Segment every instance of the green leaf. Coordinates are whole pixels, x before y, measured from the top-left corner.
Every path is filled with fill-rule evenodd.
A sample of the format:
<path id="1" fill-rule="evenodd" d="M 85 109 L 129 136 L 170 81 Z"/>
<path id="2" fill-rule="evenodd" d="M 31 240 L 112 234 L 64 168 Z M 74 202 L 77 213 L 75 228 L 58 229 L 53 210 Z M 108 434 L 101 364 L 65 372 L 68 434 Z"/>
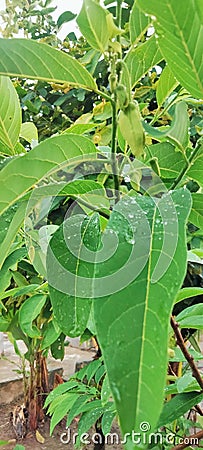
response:
<path id="1" fill-rule="evenodd" d="M 37 317 L 40 313 L 46 301 L 46 295 L 38 294 L 37 294 L 33 296 L 24 301 L 24 302 L 20 308 L 19 313 L 19 320 L 20 326 L 24 333 L 30 337 L 33 338 L 40 337 L 41 333 L 39 329 L 34 325 L 32 323 Z"/>
<path id="2" fill-rule="evenodd" d="M 180 348 L 178 347 L 176 347 L 172 350 L 174 350 L 175 354 L 173 358 L 170 358 L 170 362 L 185 362 L 186 360 Z M 193 357 L 195 361 L 197 361 L 203 359 L 203 355 L 199 352 L 198 352 L 190 347 L 189 351 L 190 353 Z M 197 389 L 192 389 L 195 390 Z M 194 381 L 194 378 L 193 379 Z"/>
<path id="3" fill-rule="evenodd" d="M 160 172 L 162 178 L 176 178 L 179 174 L 180 171 L 184 166 L 186 162 L 185 158 L 182 152 L 177 152 L 172 144 L 165 142 L 160 143 L 149 146 L 150 152 L 146 148 L 147 159 L 151 159 L 151 157 L 157 157 L 158 161 Z"/>
<path id="4" fill-rule="evenodd" d="M 92 284 L 92 278 L 94 275 L 94 260 L 100 237 L 100 229 L 99 216 L 96 214 L 88 218 L 80 214 L 69 218 L 62 224 L 51 239 L 47 254 L 47 275 L 48 279 L 50 296 L 55 317 L 64 333 L 74 337 L 83 333 L 86 328 L 91 308 L 92 300 L 91 294 Z M 86 282 L 90 290 L 86 289 Z M 57 273 L 57 280 L 55 275 Z"/>
<path id="5" fill-rule="evenodd" d="M 21 445 L 17 444 L 14 448 L 13 450 L 25 450 L 25 447 Z"/>
<path id="6" fill-rule="evenodd" d="M 156 94 L 158 105 L 160 108 L 162 106 L 165 101 L 176 87 L 177 87 L 179 83 L 178 82 L 171 71 L 171 70 L 167 64 L 164 69 L 159 78 L 157 86 Z"/>
<path id="7" fill-rule="evenodd" d="M 9 270 L 16 267 L 17 263 L 27 255 L 27 249 L 25 248 L 21 248 L 12 252 L 6 259 L 1 269 L 0 286 L 0 293 L 1 293 L 8 288 L 12 276 L 12 272 Z"/>
<path id="8" fill-rule="evenodd" d="M 65 134 L 70 134 L 68 133 L 78 134 L 80 135 L 92 130 L 93 129 L 96 127 L 96 124 L 81 124 L 75 123 L 62 133 Z"/>
<path id="9" fill-rule="evenodd" d="M 196 155 L 186 173 L 186 177 L 187 176 L 191 179 L 195 180 L 202 188 L 203 186 L 203 179 L 202 175 L 203 171 L 203 144 L 199 149 Z"/>
<path id="10" fill-rule="evenodd" d="M 47 408 L 49 405 L 51 403 L 58 397 L 62 395 L 64 393 L 78 386 L 78 382 L 70 380 L 69 381 L 59 385 L 47 396 L 44 407 Z"/>
<path id="11" fill-rule="evenodd" d="M 0 76 L 0 141 L 3 145 L 3 153 L 9 155 L 13 155 L 15 152 L 15 146 L 17 143 L 19 136 L 21 124 L 21 111 L 19 99 L 16 91 L 13 84 L 9 78 L 4 76 Z"/>
<path id="12" fill-rule="evenodd" d="M 176 320 L 180 327 L 181 328 L 192 328 L 203 329 L 203 304 L 199 304 L 190 306 L 191 307 L 186 308 L 176 316 Z"/>
<path id="13" fill-rule="evenodd" d="M 61 333 L 61 331 L 58 326 L 54 320 L 50 321 L 52 322 L 46 323 L 42 330 L 42 343 L 40 347 L 42 351 L 43 350 L 50 347 L 51 344 L 58 338 Z"/>
<path id="14" fill-rule="evenodd" d="M 57 24 L 58 28 L 60 29 L 60 28 L 63 24 L 68 22 L 71 21 L 76 18 L 77 14 L 75 14 L 70 11 L 66 11 L 64 12 L 58 17 Z"/>
<path id="15" fill-rule="evenodd" d="M 22 224 L 25 217 L 26 211 L 26 207 L 27 203 L 26 201 L 22 202 L 21 200 L 16 203 L 9 208 L 2 214 L 0 222 L 0 269 L 3 263 L 7 257 L 12 245 L 17 233 Z"/>
<path id="16" fill-rule="evenodd" d="M 196 6 L 197 2 L 193 0 L 189 0 L 186 2 L 183 0 L 175 1 L 177 0 L 165 0 L 164 4 L 164 8 L 160 8 L 160 0 L 138 0 L 138 5 L 145 12 L 156 17 L 154 24 L 157 35 L 158 43 L 163 56 L 167 62 L 169 67 L 178 81 L 195 97 L 199 98 L 203 98 L 203 73 L 202 50 L 202 35 L 203 15 L 199 13 Z M 199 3 L 199 8 L 202 9 L 202 4 Z M 189 31 L 193 30 L 192 35 Z"/>
<path id="17" fill-rule="evenodd" d="M 101 397 L 101 401 L 103 406 L 107 403 L 111 395 L 111 392 L 109 384 L 108 376 L 107 373 L 102 384 Z"/>
<path id="18" fill-rule="evenodd" d="M 170 400 L 169 402 L 165 403 L 161 414 L 158 423 L 158 427 L 161 427 L 167 424 L 172 422 L 177 419 L 183 415 L 188 411 L 195 405 L 197 405 L 203 398 L 203 394 L 201 393 L 194 392 L 190 393 L 186 393 L 177 395 Z"/>
<path id="19" fill-rule="evenodd" d="M 106 373 L 106 369 L 104 365 L 101 365 L 97 371 L 95 375 L 95 381 L 97 384 L 98 385 Z"/>
<path id="20" fill-rule="evenodd" d="M 112 410 L 109 410 L 105 411 L 102 417 L 102 431 L 104 435 L 105 435 L 111 432 L 112 423 L 116 415 L 116 413 L 115 408 L 112 412 Z"/>
<path id="21" fill-rule="evenodd" d="M 203 194 L 199 193 L 193 193 L 192 196 L 192 200 L 193 200 L 191 212 L 189 218 L 189 222 L 193 223 L 195 225 L 199 228 L 203 230 Z"/>
<path id="22" fill-rule="evenodd" d="M 175 302 L 176 303 L 177 303 L 185 299 L 186 299 L 197 296 L 202 295 L 203 295 L 203 288 L 197 287 L 193 287 L 189 288 L 184 288 L 179 291 L 176 297 Z"/>
<path id="23" fill-rule="evenodd" d="M 93 143 L 88 139 L 82 136 L 74 135 L 63 135 L 51 138 L 50 138 L 43 142 L 23 156 L 19 156 L 10 162 L 1 170 L 0 175 L 1 192 L 0 193 L 0 214 L 2 214 L 7 208 L 13 204 L 31 188 L 36 185 L 39 181 L 53 169 L 62 163 L 67 161 L 67 165 L 72 162 L 71 160 L 76 157 L 84 158 L 84 154 L 91 154 L 93 159 L 96 154 L 96 149 Z"/>
<path id="24" fill-rule="evenodd" d="M 150 423 L 152 431 L 156 425 L 161 411 L 167 366 L 167 352 L 169 319 L 174 299 L 184 279 L 187 255 L 186 250 L 185 224 L 190 206 L 190 195 L 188 191 L 181 189 L 165 195 L 158 201 L 147 197 L 125 198 L 118 202 L 112 213 L 105 232 L 116 233 L 117 243 L 115 252 L 112 257 L 103 263 L 97 264 L 96 274 L 94 290 L 98 297 L 94 301 L 94 309 L 97 334 L 104 358 L 111 390 L 115 401 L 121 427 L 123 433 L 138 429 L 143 419 Z M 168 256 L 174 246 L 173 257 Z M 164 234 L 167 237 L 163 247 Z M 168 231 L 163 229 L 164 226 L 169 227 Z M 129 442 L 129 449 L 133 444 Z M 177 236 L 176 226 L 179 231 Z M 99 286 L 97 292 L 97 282 Z"/>
<path id="25" fill-rule="evenodd" d="M 78 394 L 70 393 L 66 393 L 68 394 L 64 394 L 64 398 L 62 399 L 61 400 L 59 404 L 55 409 L 52 416 L 50 424 L 50 434 L 52 434 L 55 427 L 64 417 L 68 412 L 74 403 L 77 399 L 78 398 Z"/>
<path id="26" fill-rule="evenodd" d="M 38 140 L 38 132 L 37 128 L 33 122 L 24 122 L 21 127 L 20 133 L 20 137 L 21 137 L 27 141 L 27 142 L 32 143 L 34 140 L 37 144 Z"/>
<path id="27" fill-rule="evenodd" d="M 23 39 L 0 39 L 0 74 L 6 74 L 10 76 L 43 80 L 50 82 L 71 84 L 73 86 L 79 86 L 85 89 L 93 90 L 97 88 L 96 84 L 93 78 L 83 66 L 75 59 L 69 55 L 46 44 L 37 42 L 33 40 Z"/>
<path id="28" fill-rule="evenodd" d="M 177 103 L 175 109 L 175 115 L 170 127 L 167 128 L 166 131 L 162 131 L 156 128 L 151 126 L 147 123 L 143 121 L 143 125 L 148 134 L 156 139 L 161 141 L 166 139 L 170 141 L 174 144 L 184 153 L 185 150 L 188 144 L 189 138 L 189 119 L 187 110 L 187 106 L 185 102 L 181 101 L 181 102 Z"/>
<path id="29" fill-rule="evenodd" d="M 87 367 L 86 374 L 87 379 L 88 383 L 89 383 L 94 376 L 100 366 L 101 366 L 102 362 L 100 359 L 96 359 L 98 360 L 95 360 L 89 363 Z"/>
<path id="30" fill-rule="evenodd" d="M 31 292 L 32 292 L 36 291 L 34 290 L 40 287 L 39 286 L 38 284 L 30 284 L 30 285 L 22 287 L 22 286 L 16 288 L 10 289 L 7 291 L 0 294 L 0 300 L 4 299 L 10 296 L 11 296 L 14 298 L 18 297 L 19 296 L 26 295 Z"/>
<path id="31" fill-rule="evenodd" d="M 107 24 L 107 13 L 98 3 L 93 0 L 84 0 L 83 3 L 82 8 L 77 18 L 77 23 L 79 27 L 81 32 L 91 46 L 102 53 L 106 52 L 108 42 L 109 40 L 109 36 Z"/>
<path id="32" fill-rule="evenodd" d="M 83 434 L 87 432 L 103 414 L 103 407 L 94 407 L 94 408 L 89 411 L 88 411 L 85 413 L 83 413 L 78 424 L 78 436 L 77 441 L 81 439 Z"/>
<path id="33" fill-rule="evenodd" d="M 124 60 L 128 68 L 129 72 L 131 76 L 131 84 L 133 88 L 142 76 L 143 77 L 153 66 L 157 64 L 163 59 L 159 49 L 158 48 L 155 37 L 153 36 L 144 43 L 140 45 L 134 49 L 130 50 Z"/>
<path id="34" fill-rule="evenodd" d="M 84 395 L 86 394 L 81 395 L 79 392 L 77 399 L 71 408 L 68 414 L 68 416 L 66 426 L 69 427 L 73 419 L 79 415 L 80 413 L 81 407 L 87 403 L 91 398 L 91 396 L 89 395 Z"/>
<path id="35" fill-rule="evenodd" d="M 130 27 L 130 36 L 131 44 L 134 45 L 140 40 L 146 31 L 150 23 L 150 18 L 145 15 L 138 7 L 136 2 L 135 0 L 130 14 L 130 19 L 129 23 Z"/>

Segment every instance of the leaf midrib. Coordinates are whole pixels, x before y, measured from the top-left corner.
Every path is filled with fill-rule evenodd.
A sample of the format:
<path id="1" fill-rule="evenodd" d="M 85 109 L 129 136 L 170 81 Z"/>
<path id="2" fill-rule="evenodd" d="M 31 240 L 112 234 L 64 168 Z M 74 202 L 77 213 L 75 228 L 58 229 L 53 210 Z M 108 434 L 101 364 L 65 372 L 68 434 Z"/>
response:
<path id="1" fill-rule="evenodd" d="M 147 275 L 146 296 L 145 308 L 143 320 L 143 327 L 141 343 L 140 362 L 140 370 L 138 376 L 138 391 L 137 398 L 136 413 L 135 417 L 137 417 L 138 412 L 140 408 L 139 405 L 141 404 L 140 399 L 141 395 L 142 381 L 143 363 L 145 350 L 145 343 L 146 325 L 146 321 L 148 310 L 149 296 L 150 290 L 151 276 L 150 278 L 151 273 L 152 257 L 153 242 L 154 232 L 155 221 L 156 211 L 157 208 L 155 204 L 154 212 L 152 220 L 151 237 L 149 251 L 148 268 Z"/>

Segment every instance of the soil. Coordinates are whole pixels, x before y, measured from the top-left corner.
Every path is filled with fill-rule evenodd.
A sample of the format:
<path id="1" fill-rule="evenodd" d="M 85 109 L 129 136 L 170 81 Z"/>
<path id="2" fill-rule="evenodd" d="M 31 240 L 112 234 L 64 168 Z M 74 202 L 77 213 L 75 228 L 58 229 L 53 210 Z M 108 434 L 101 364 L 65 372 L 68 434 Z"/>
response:
<path id="1" fill-rule="evenodd" d="M 22 439 L 17 440 L 12 424 L 10 421 L 10 414 L 13 410 L 16 405 L 22 405 L 22 399 L 20 398 L 9 404 L 1 405 L 0 408 L 0 440 L 10 441 L 10 445 L 4 445 L 0 447 L 1 450 L 13 450 L 17 444 L 24 446 L 25 450 L 65 450 L 66 448 L 69 450 L 75 450 L 72 438 L 69 443 L 62 443 L 60 439 L 62 434 L 62 433 L 66 433 L 66 422 L 64 418 L 61 422 L 55 429 L 52 436 L 50 436 L 49 429 L 50 420 L 46 416 L 44 423 L 40 424 L 38 430 L 40 434 L 44 439 L 44 443 L 37 442 L 36 437 L 32 433 L 28 433 L 26 437 Z M 124 450 L 121 442 L 112 444 L 110 443 L 106 444 L 106 450 Z M 76 418 L 69 427 L 71 439 L 75 433 L 77 433 L 77 424 L 78 422 Z M 93 450 L 95 445 L 91 442 L 89 445 L 84 445 L 83 450 Z M 112 433 L 115 433 L 119 435 L 119 429 L 116 423 L 112 426 Z M 91 428 L 88 440 L 89 439 L 91 441 L 91 435 L 96 432 Z M 64 441 L 66 438 L 65 434 Z"/>

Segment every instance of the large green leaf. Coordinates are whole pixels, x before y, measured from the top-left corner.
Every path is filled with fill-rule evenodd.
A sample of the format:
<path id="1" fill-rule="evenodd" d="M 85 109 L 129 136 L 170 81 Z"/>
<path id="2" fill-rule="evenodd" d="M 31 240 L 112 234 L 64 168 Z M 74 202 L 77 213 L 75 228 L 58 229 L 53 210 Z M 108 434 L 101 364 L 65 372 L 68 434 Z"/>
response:
<path id="1" fill-rule="evenodd" d="M 113 240 L 108 244 L 108 248 L 115 249 L 113 256 L 98 264 L 95 270 L 94 290 L 95 296 L 94 305 L 94 311 L 97 334 L 104 358 L 110 385 L 119 416 L 122 432 L 127 434 L 133 430 L 139 431 L 143 420 L 149 422 L 152 431 L 157 423 L 161 411 L 167 366 L 167 352 L 169 319 L 173 303 L 179 288 L 182 284 L 185 275 L 187 254 L 186 249 L 185 224 L 190 207 L 190 195 L 188 191 L 181 189 L 165 195 L 160 200 L 139 196 L 135 198 L 125 198 L 119 202 L 113 211 L 105 232 L 117 236 L 117 246 Z M 127 448 L 136 448 L 128 438 Z"/>
<path id="2" fill-rule="evenodd" d="M 3 153 L 10 155 L 14 154 L 15 152 L 14 148 L 18 140 L 20 131 L 21 123 L 21 112 L 20 105 L 17 93 L 10 79 L 4 76 L 0 76 L 0 141 L 3 145 Z"/>
<path id="3" fill-rule="evenodd" d="M 67 83 L 75 86 L 79 86 L 84 88 L 93 90 L 97 88 L 96 84 L 93 78 L 83 66 L 75 59 L 66 53 L 45 44 L 26 39 L 0 39 L 0 74 L 6 74 L 10 76 L 17 76 L 27 78 L 45 80 L 49 82 L 62 83 Z"/>
<path id="4" fill-rule="evenodd" d="M 125 59 L 125 62 L 128 68 L 129 72 L 131 76 L 131 84 L 133 88 L 142 76 L 143 77 L 152 67 L 160 62 L 163 58 L 157 45 L 156 40 L 154 36 L 153 36 L 146 41 L 146 42 L 131 50 L 130 50 Z"/>
<path id="5" fill-rule="evenodd" d="M 73 158 L 81 156 L 81 160 L 84 154 L 92 154 L 92 159 L 96 153 L 96 149 L 93 143 L 88 139 L 82 136 L 76 135 L 62 135 L 48 139 L 40 144 L 28 153 L 23 156 L 20 156 L 10 162 L 1 170 L 0 175 L 1 192 L 0 193 L 0 215 L 27 192 L 31 188 L 35 185 L 46 175 L 53 169 L 57 168 L 62 163 L 66 161 L 71 162 Z"/>
<path id="6" fill-rule="evenodd" d="M 202 50 L 203 28 L 203 14 L 199 14 L 202 9 L 202 0 L 178 0 L 165 0 L 164 7 L 160 7 L 160 0 L 138 0 L 138 6 L 146 13 L 156 17 L 154 24 L 158 36 L 157 40 L 161 51 L 175 77 L 192 95 L 198 98 L 203 98 L 203 71 Z"/>
<path id="7" fill-rule="evenodd" d="M 70 217 L 64 222 L 56 232 L 50 242 L 47 254 L 47 274 L 49 285 L 49 291 L 55 317 L 59 324 L 62 331 L 69 336 L 81 335 L 87 326 L 91 308 L 92 300 L 92 279 L 94 276 L 94 261 L 100 238 L 100 233 L 99 218 L 97 214 L 89 218 L 82 215 L 78 215 Z M 87 282 L 88 288 L 86 286 Z"/>
<path id="8" fill-rule="evenodd" d="M 146 31 L 150 23 L 150 18 L 143 13 L 138 7 L 136 1 L 134 1 L 133 7 L 131 11 L 129 24 L 130 26 L 130 36 L 131 44 L 135 45 L 141 38 Z"/>
<path id="9" fill-rule="evenodd" d="M 91 46 L 102 53 L 107 49 L 108 39 L 109 41 L 109 36 L 107 24 L 107 13 L 98 3 L 93 0 L 84 0 L 80 13 L 77 18 L 77 22 L 79 26 L 80 30 L 87 40 Z"/>

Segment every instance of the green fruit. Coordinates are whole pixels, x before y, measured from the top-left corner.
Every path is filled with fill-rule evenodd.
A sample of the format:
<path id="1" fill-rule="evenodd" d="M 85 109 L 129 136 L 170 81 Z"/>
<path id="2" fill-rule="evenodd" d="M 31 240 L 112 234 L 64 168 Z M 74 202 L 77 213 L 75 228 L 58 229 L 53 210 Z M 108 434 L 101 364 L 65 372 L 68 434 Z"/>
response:
<path id="1" fill-rule="evenodd" d="M 139 104 L 131 101 L 125 109 L 120 111 L 119 120 L 119 124 L 120 130 L 124 138 L 127 142 L 131 149 L 132 153 L 135 157 L 139 157 L 143 154 L 144 150 L 144 141 L 145 141 L 143 128 L 142 126 L 141 117 L 139 109 Z"/>

